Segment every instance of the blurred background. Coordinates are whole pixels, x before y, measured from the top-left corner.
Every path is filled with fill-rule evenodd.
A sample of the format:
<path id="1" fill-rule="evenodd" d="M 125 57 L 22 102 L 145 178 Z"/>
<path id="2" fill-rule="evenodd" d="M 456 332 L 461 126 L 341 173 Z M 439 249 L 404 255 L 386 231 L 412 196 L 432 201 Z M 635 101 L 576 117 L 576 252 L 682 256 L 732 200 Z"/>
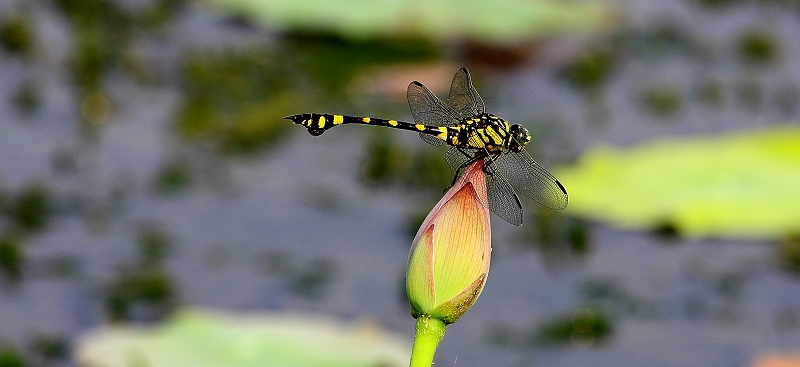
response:
<path id="1" fill-rule="evenodd" d="M 454 73 L 466 65 L 490 112 L 527 127 L 535 137 L 526 150 L 560 178 L 570 193 L 570 207 L 562 212 L 549 211 L 524 198 L 525 223 L 517 228 L 493 216 L 493 265 L 482 297 L 463 318 L 449 328 L 436 356 L 437 364 L 452 366 L 569 366 L 578 365 L 737 366 L 800 365 L 800 220 L 791 218 L 782 230 L 754 235 L 687 235 L 672 217 L 632 228 L 586 211 L 579 171 L 583 155 L 599 146 L 625 149 L 668 139 L 710 138 L 797 126 L 800 119 L 800 2 L 792 0 L 565 1 L 561 0 L 442 1 L 95 0 L 0 0 L 0 366 L 69 366 L 79 364 L 75 351 L 83 334 L 103 325 L 158 325 L 188 307 L 267 312 L 295 311 L 323 315 L 346 323 L 367 321 L 411 342 L 414 322 L 403 291 L 407 252 L 416 229 L 453 178 L 439 149 L 427 145 L 412 133 L 365 126 L 345 126 L 314 138 L 281 117 L 298 113 L 319 112 L 412 120 L 404 95 L 407 84 L 417 79 L 445 99 Z M 799 209 L 800 171 L 789 171 L 785 190 L 773 189 L 756 207 Z M 601 204 L 599 212 L 620 212 L 616 199 Z M 669 166 L 678 179 L 691 159 Z M 618 182 L 622 194 L 642 189 Z M 781 159 L 792 168 L 799 160 L 796 155 Z"/>

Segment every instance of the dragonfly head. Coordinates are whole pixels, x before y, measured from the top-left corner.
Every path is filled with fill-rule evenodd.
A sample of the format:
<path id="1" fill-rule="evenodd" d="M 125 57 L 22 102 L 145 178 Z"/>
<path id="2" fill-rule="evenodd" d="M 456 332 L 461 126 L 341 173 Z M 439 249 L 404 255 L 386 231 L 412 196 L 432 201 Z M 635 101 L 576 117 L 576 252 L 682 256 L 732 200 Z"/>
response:
<path id="1" fill-rule="evenodd" d="M 519 152 L 523 150 L 526 145 L 530 142 L 531 136 L 527 129 L 522 126 L 518 124 L 510 126 L 509 132 L 511 137 L 509 145 L 509 149 L 514 152 Z"/>

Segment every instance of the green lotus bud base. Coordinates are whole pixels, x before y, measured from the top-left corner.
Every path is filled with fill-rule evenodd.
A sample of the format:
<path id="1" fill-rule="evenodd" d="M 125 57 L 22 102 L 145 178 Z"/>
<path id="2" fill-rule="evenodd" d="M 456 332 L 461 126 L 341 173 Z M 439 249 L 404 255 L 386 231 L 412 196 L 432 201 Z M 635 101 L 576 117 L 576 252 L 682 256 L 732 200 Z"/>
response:
<path id="1" fill-rule="evenodd" d="M 414 343 L 410 363 L 410 367 L 431 367 L 437 346 L 445 334 L 446 324 L 442 321 L 436 318 L 426 315 L 421 315 L 417 318 L 416 325 L 416 330 Z"/>

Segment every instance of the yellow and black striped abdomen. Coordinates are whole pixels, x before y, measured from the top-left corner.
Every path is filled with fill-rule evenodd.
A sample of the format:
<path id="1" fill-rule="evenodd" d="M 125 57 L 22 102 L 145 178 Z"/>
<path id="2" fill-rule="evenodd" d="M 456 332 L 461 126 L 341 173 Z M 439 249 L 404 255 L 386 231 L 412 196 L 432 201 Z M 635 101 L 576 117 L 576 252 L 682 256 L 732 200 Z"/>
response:
<path id="1" fill-rule="evenodd" d="M 366 117 L 362 117 L 328 114 L 322 114 L 313 113 L 309 114 L 300 114 L 284 117 L 296 124 L 306 127 L 309 133 L 316 136 L 321 134 L 333 127 L 344 124 L 357 124 L 382 126 L 412 131 L 433 136 L 451 145 L 451 141 L 458 133 L 458 129 L 451 127 L 441 127 L 429 126 L 401 121 Z"/>

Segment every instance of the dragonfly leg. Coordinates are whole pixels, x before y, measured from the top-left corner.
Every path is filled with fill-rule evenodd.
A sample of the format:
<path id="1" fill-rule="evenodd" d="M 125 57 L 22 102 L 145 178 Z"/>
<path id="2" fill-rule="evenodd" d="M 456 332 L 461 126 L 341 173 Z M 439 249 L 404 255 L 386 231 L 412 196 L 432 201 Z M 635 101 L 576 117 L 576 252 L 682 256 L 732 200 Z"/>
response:
<path id="1" fill-rule="evenodd" d="M 484 150 L 484 155 L 489 158 L 487 158 L 484 162 L 484 164 L 483 168 L 484 172 L 488 174 L 493 174 L 488 169 L 489 166 L 495 161 L 499 158 L 502 153 L 492 154 L 491 154 Z"/>
<path id="2" fill-rule="evenodd" d="M 451 187 L 456 183 L 461 174 L 463 170 L 471 164 L 482 158 L 486 157 L 486 152 L 479 152 L 482 154 L 476 153 L 473 157 L 465 150 L 457 146 L 458 151 L 465 155 L 467 157 L 471 159 L 462 164 L 457 168 L 455 173 L 454 178 L 450 186 Z M 485 171 L 485 166 L 484 169 Z"/>

